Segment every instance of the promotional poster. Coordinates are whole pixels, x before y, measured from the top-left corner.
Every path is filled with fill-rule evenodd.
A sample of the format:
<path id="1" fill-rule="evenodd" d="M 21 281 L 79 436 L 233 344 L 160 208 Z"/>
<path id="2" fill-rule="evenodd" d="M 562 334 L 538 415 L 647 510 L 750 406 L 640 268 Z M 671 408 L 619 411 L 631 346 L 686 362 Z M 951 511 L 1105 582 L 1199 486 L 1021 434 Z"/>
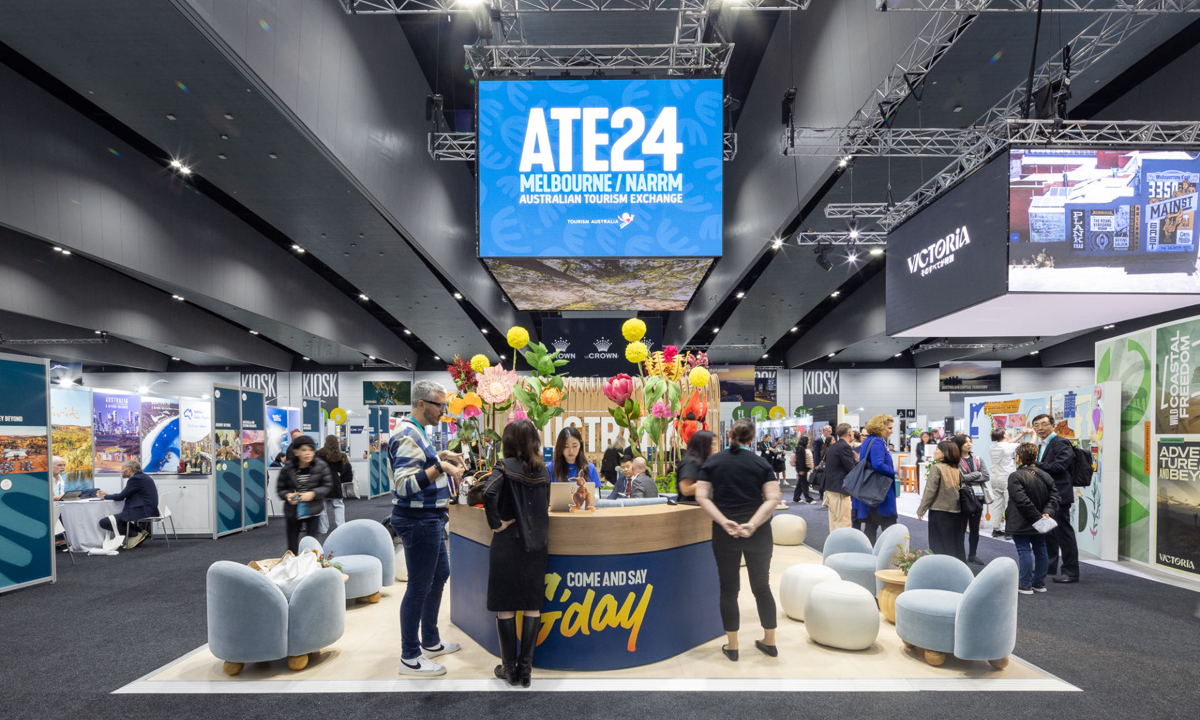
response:
<path id="1" fill-rule="evenodd" d="M 65 475 L 65 491 L 72 491 L 93 488 L 93 462 L 92 391 L 50 387 L 51 413 L 52 456 L 62 457 L 68 463 Z"/>
<path id="2" fill-rule="evenodd" d="M 280 453 L 285 453 L 290 442 L 289 412 L 287 408 L 266 407 L 266 457 L 270 466 L 277 466 L 275 460 Z"/>
<path id="3" fill-rule="evenodd" d="M 52 580 L 54 576 L 53 540 L 50 530 L 51 514 L 49 488 L 49 427 L 47 387 L 47 366 L 43 361 L 29 362 L 0 356 L 0 451 L 0 528 L 3 540 L 0 544 L 0 592 L 27 584 Z"/>
<path id="4" fill-rule="evenodd" d="M 266 452 L 267 433 L 266 418 L 263 393 L 244 389 L 241 393 L 242 462 L 244 494 L 244 521 L 246 528 L 266 522 L 267 463 Z"/>
<path id="5" fill-rule="evenodd" d="M 771 369 L 767 370 L 755 370 L 755 393 L 754 401 L 759 402 L 775 403 L 777 396 L 777 370 Z"/>
<path id="6" fill-rule="evenodd" d="M 241 434 L 241 406 L 239 389 L 225 386 L 213 386 L 213 423 L 215 435 L 216 505 L 217 535 L 241 530 L 243 526 L 243 484 Z"/>
<path id="7" fill-rule="evenodd" d="M 722 255 L 723 89 L 722 79 L 586 80 L 489 80 L 478 82 L 478 145 L 480 257 L 714 257 Z"/>
<path id="8" fill-rule="evenodd" d="M 711 373 L 717 377 L 720 383 L 721 402 L 746 403 L 751 403 L 755 401 L 755 367 L 751 365 L 714 365 L 709 368 Z"/>
<path id="9" fill-rule="evenodd" d="M 411 381 L 363 381 L 363 404 L 367 406 L 379 405 L 390 406 L 407 406 L 411 404 Z"/>
<path id="10" fill-rule="evenodd" d="M 1009 286 L 1012 291 L 1065 292 L 1152 293 L 1200 293 L 1195 226 L 1200 160 L 1196 153 L 1178 151 L 1013 149 L 1010 154 L 1009 189 L 1010 219 Z"/>
<path id="11" fill-rule="evenodd" d="M 1001 361 L 950 361 L 939 363 L 939 391 L 960 393 L 977 392 L 1001 392 Z"/>
<path id="12" fill-rule="evenodd" d="M 93 391 L 94 468 L 97 473 L 120 473 L 122 464 L 126 459 L 140 460 L 141 450 L 140 426 L 141 402 L 139 396 L 99 391 Z"/>
<path id="13" fill-rule="evenodd" d="M 211 404 L 209 400 L 182 398 L 180 402 L 180 439 L 181 457 L 184 463 L 186 473 L 203 474 L 211 474 L 213 465 L 212 430 L 212 419 Z"/>
<path id="14" fill-rule="evenodd" d="M 141 443 L 141 463 L 145 473 L 182 473 L 179 413 L 179 401 L 175 399 L 141 397 L 140 433 Z"/>
<path id="15" fill-rule="evenodd" d="M 1160 438 L 1158 442 L 1157 465 L 1157 501 L 1156 558 L 1158 564 L 1195 574 L 1200 574 L 1200 456 L 1200 442 L 1181 438 Z"/>
<path id="16" fill-rule="evenodd" d="M 1200 434 L 1200 357 L 1193 356 L 1200 351 L 1200 320 L 1194 319 L 1157 328 L 1157 362 L 1158 382 L 1154 398 L 1155 420 L 1155 433 L 1161 435 Z"/>
<path id="17" fill-rule="evenodd" d="M 573 377 L 596 377 L 609 378 L 621 372 L 637 377 L 637 366 L 627 360 L 624 353 L 627 343 L 622 334 L 623 319 L 615 318 L 593 318 L 583 319 L 548 317 L 543 320 L 541 340 L 549 350 L 559 350 L 559 358 L 567 360 L 569 364 L 563 368 Z M 662 319 L 648 317 L 644 319 L 647 329 L 642 341 L 651 352 L 663 350 Z M 517 362 L 517 370 L 528 370 L 528 365 L 522 356 Z"/>

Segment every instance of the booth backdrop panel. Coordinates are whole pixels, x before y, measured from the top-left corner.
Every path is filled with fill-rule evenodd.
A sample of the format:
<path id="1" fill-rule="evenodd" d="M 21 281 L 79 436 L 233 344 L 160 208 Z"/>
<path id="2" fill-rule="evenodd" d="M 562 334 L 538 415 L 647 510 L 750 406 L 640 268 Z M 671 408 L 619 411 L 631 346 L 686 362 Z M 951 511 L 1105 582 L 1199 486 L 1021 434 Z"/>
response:
<path id="1" fill-rule="evenodd" d="M 1121 503 L 1119 519 L 1119 553 L 1133 560 L 1150 563 L 1152 474 L 1149 460 L 1153 451 L 1151 440 L 1151 413 L 1154 367 L 1152 359 L 1154 332 L 1150 330 L 1143 330 L 1129 335 L 1104 341 L 1096 345 L 1096 377 L 1098 382 L 1115 381 L 1121 384 L 1120 442 Z"/>
<path id="2" fill-rule="evenodd" d="M 269 466 L 278 455 L 285 452 L 290 441 L 290 435 L 288 425 L 288 408 L 266 407 L 266 424 L 267 434 L 265 454 Z"/>
<path id="3" fill-rule="evenodd" d="M 177 474 L 184 470 L 181 466 L 180 427 L 179 419 L 180 407 L 178 398 L 162 398 L 144 396 L 140 398 L 141 408 L 139 437 L 141 445 L 141 460 L 143 471 L 152 474 L 164 473 Z"/>
<path id="4" fill-rule="evenodd" d="M 390 482 L 391 476 L 387 458 L 387 448 L 390 437 L 390 423 L 389 410 L 385 408 L 373 408 L 368 408 L 369 451 L 370 473 L 370 493 L 372 497 L 390 493 Z"/>
<path id="5" fill-rule="evenodd" d="M 216 534 L 220 535 L 240 530 L 243 526 L 243 484 L 242 461 L 241 406 L 239 388 L 226 386 L 213 386 L 213 411 L 216 452 L 216 482 L 215 486 Z"/>
<path id="6" fill-rule="evenodd" d="M 266 523 L 266 492 L 267 488 L 266 455 L 266 417 L 263 393 L 251 390 L 243 389 L 241 393 L 242 431 L 242 451 L 244 527 L 251 527 Z"/>
<path id="7" fill-rule="evenodd" d="M 533 661 L 540 668 L 585 671 L 611 670 L 645 665 L 673 657 L 724 634 L 719 611 L 719 585 L 710 541 L 642 554 L 577 556 L 557 555 L 549 556 L 538 646 Z M 499 655 L 494 613 L 486 612 L 489 548 L 452 532 L 449 546 L 456 565 L 455 580 L 451 584 L 451 622 L 493 654 Z"/>
<path id="8" fill-rule="evenodd" d="M 968 433 L 973 439 L 973 453 L 990 465 L 991 433 L 993 429 L 1028 428 L 1035 415 L 1047 413 L 1053 416 L 1059 436 L 1082 441 L 1077 445 L 1091 453 L 1097 471 L 1090 486 L 1076 489 L 1076 498 L 1071 510 L 1072 523 L 1080 550 L 1105 560 L 1117 560 L 1119 549 L 1120 485 L 1119 480 L 1120 446 L 1118 429 L 1120 422 L 1120 383 L 1111 382 L 1076 388 L 1037 393 L 973 398 L 969 400 Z M 990 509 L 985 507 L 985 517 L 990 521 Z"/>
<path id="9" fill-rule="evenodd" d="M 212 405 L 209 400 L 182 398 L 180 402 L 180 424 L 181 454 L 190 474 L 211 475 L 213 466 L 213 448 Z"/>
<path id="10" fill-rule="evenodd" d="M 52 456 L 62 457 L 68 463 L 65 475 L 67 491 L 88 489 L 93 487 L 93 459 L 94 448 L 92 422 L 92 394 L 90 390 L 69 389 L 52 387 L 50 391 L 51 403 L 51 414 Z"/>
<path id="11" fill-rule="evenodd" d="M 95 391 L 93 395 L 94 469 L 96 473 L 111 473 L 120 474 L 122 463 L 126 460 L 140 460 L 141 449 L 140 428 L 141 400 L 138 396 L 129 394 Z"/>
<path id="12" fill-rule="evenodd" d="M 321 433 L 322 425 L 322 400 L 315 398 L 307 397 L 302 400 L 301 416 L 302 420 L 302 432 L 315 437 Z"/>
<path id="13" fill-rule="evenodd" d="M 53 541 L 51 532 L 49 402 L 47 360 L 33 362 L 0 355 L 0 450 L 0 592 L 54 579 Z"/>
<path id="14" fill-rule="evenodd" d="M 1151 557 L 1156 565 L 1200 580 L 1200 367 L 1193 356 L 1200 345 L 1200 317 L 1160 326 L 1156 329 L 1154 407 L 1155 450 L 1153 465 L 1155 476 L 1154 551 Z"/>

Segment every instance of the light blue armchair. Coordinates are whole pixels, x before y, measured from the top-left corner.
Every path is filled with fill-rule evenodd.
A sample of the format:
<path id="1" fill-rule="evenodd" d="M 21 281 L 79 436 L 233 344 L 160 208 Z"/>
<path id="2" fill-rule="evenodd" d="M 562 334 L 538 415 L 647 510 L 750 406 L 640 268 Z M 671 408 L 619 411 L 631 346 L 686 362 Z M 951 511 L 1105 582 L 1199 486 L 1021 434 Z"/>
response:
<path id="1" fill-rule="evenodd" d="M 842 580 L 853 582 L 863 587 L 876 596 L 884 584 L 875 577 L 875 571 L 890 567 L 892 555 L 908 533 L 907 527 L 901 524 L 895 524 L 884 530 L 879 536 L 873 549 L 865 533 L 853 528 L 840 528 L 833 531 L 826 540 L 823 550 L 823 564 L 837 571 Z"/>
<path id="2" fill-rule="evenodd" d="M 345 626 L 345 592 L 341 573 L 332 568 L 318 570 L 302 581 L 288 601 L 281 589 L 259 572 L 244 565 L 227 561 L 218 561 L 210 566 L 206 579 L 208 636 L 209 649 L 215 657 L 224 661 L 224 671 L 232 676 L 240 673 L 245 663 L 271 661 L 286 657 L 293 671 L 306 667 L 309 653 L 316 652 L 334 643 L 343 635 Z"/>
<path id="3" fill-rule="evenodd" d="M 364 519 L 349 521 L 335 529 L 327 538 L 323 546 L 313 538 L 307 536 L 301 540 L 300 551 L 315 550 L 320 554 L 333 553 L 332 562 L 339 564 L 349 578 L 346 582 L 346 599 L 365 598 L 371 603 L 379 602 L 381 587 L 393 585 L 395 578 L 395 550 L 391 536 L 381 523 Z"/>
<path id="4" fill-rule="evenodd" d="M 986 661 L 998 669 L 1005 668 L 1016 641 L 1018 568 L 1011 558 L 999 558 L 992 561 L 975 578 L 964 563 L 951 556 L 931 555 L 920 558 L 910 569 L 904 591 L 896 598 L 896 631 L 906 646 L 923 649 L 927 663 L 937 666 L 944 663 L 946 654 L 952 654 L 960 659 Z"/>

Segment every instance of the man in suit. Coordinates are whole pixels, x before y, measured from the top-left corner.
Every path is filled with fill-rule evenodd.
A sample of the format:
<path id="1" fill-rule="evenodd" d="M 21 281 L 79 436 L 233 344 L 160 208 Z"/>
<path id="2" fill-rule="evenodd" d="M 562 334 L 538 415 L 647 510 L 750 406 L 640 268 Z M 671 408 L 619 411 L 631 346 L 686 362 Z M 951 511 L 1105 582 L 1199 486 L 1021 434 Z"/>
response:
<path id="1" fill-rule="evenodd" d="M 634 476 L 630 482 L 629 498 L 658 498 L 659 494 L 657 484 L 647 471 L 646 460 L 642 457 L 637 457 L 632 460 L 632 469 Z"/>
<path id="2" fill-rule="evenodd" d="M 141 464 L 135 460 L 126 460 L 122 466 L 122 477 L 126 479 L 125 487 L 120 493 L 110 494 L 98 491 L 97 498 L 119 501 L 124 501 L 123 509 L 115 516 L 117 523 L 117 532 L 127 538 L 125 549 L 132 549 L 149 537 L 149 531 L 137 525 L 138 521 L 150 517 L 155 517 L 159 515 L 158 504 L 159 498 L 156 484 L 143 470 Z M 99 520 L 99 526 L 106 531 L 114 531 L 110 519 L 106 517 Z M 131 535 L 130 529 L 138 531 Z"/>
<path id="3" fill-rule="evenodd" d="M 830 532 L 841 527 L 852 527 L 851 498 L 844 490 L 843 483 L 844 479 L 855 466 L 857 462 L 854 451 L 850 444 L 852 436 L 851 426 L 847 423 L 840 423 L 833 432 L 838 439 L 830 445 L 825 455 L 824 490 L 824 502 L 828 509 Z"/>
<path id="4" fill-rule="evenodd" d="M 1074 452 L 1070 442 L 1055 433 L 1053 418 L 1045 413 L 1033 418 L 1032 426 L 1039 439 L 1037 467 L 1049 474 L 1054 481 L 1060 500 L 1059 507 L 1054 517 L 1058 525 L 1047 535 L 1046 542 L 1049 559 L 1048 573 L 1056 583 L 1073 583 L 1079 581 L 1079 569 L 1077 540 L 1070 519 L 1070 507 L 1074 500 L 1074 489 L 1071 482 L 1071 468 L 1074 461 Z M 1061 566 L 1058 561 L 1061 553 Z M 1057 574 L 1060 567 L 1062 574 Z"/>
<path id="5" fill-rule="evenodd" d="M 825 424 L 821 430 L 821 434 L 814 439 L 812 448 L 814 465 L 820 465 L 823 456 L 822 453 L 825 447 L 830 441 L 833 431 L 829 424 Z"/>

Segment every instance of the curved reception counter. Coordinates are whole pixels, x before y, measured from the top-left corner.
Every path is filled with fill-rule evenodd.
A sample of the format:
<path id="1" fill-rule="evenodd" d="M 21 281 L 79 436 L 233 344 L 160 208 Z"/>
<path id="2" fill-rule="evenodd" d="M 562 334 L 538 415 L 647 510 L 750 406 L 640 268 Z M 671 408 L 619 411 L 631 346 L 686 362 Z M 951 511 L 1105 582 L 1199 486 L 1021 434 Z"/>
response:
<path id="1" fill-rule="evenodd" d="M 548 669 L 596 671 L 636 667 L 673 657 L 724 634 L 719 612 L 719 586 L 711 546 L 711 520 L 700 507 L 653 505 L 621 508 L 601 508 L 593 513 L 550 512 L 549 557 L 535 666 Z M 493 654 L 499 654 L 494 615 L 485 609 L 491 532 L 482 507 L 450 506 L 451 621 Z"/>

